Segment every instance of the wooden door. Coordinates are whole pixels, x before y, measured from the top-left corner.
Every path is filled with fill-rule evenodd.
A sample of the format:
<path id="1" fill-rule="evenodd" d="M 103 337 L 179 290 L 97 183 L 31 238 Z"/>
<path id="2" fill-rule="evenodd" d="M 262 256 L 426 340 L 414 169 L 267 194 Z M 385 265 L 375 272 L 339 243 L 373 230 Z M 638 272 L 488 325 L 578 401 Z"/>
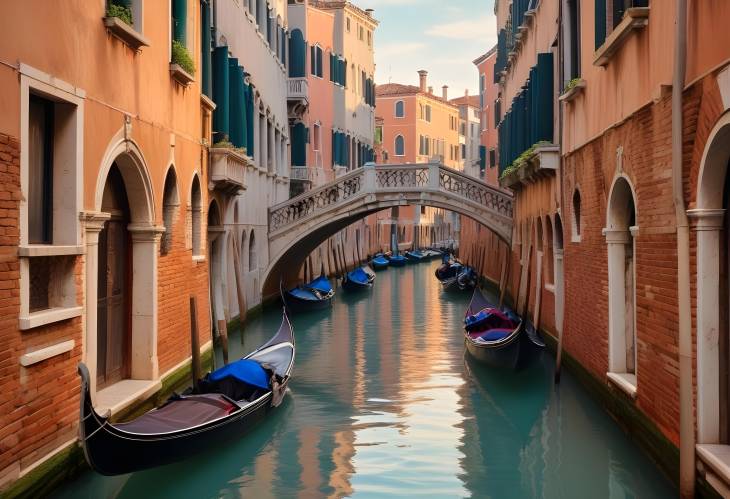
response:
<path id="1" fill-rule="evenodd" d="M 130 373 L 130 282 L 131 271 L 130 244 L 127 228 L 129 220 L 123 183 L 117 175 L 110 171 L 110 196 L 104 200 L 108 202 L 105 209 L 113 215 L 105 225 L 99 236 L 99 258 L 97 304 L 97 384 L 100 388 L 128 377 Z"/>

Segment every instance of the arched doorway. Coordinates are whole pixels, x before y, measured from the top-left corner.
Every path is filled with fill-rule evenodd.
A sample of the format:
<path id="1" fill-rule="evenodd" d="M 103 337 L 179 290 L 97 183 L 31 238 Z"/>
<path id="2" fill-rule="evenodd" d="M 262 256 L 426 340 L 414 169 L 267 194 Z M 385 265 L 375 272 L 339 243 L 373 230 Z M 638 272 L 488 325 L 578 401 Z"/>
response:
<path id="1" fill-rule="evenodd" d="M 692 220 L 697 243 L 696 265 L 697 269 L 697 335 L 697 444 L 730 444 L 730 334 L 728 312 L 730 297 L 729 269 L 730 265 L 730 226 L 727 215 L 730 195 L 730 180 L 728 174 L 730 158 L 730 113 L 724 113 L 709 135 L 702 159 L 699 176 L 696 209 L 689 210 L 688 214 Z"/>
<path id="2" fill-rule="evenodd" d="M 208 210 L 207 222 L 209 246 L 209 270 L 211 313 L 211 318 L 214 325 L 217 325 L 217 321 L 223 319 L 227 319 L 224 296 L 225 296 L 225 284 L 223 278 L 221 247 L 223 243 L 221 236 L 224 231 L 221 221 L 220 211 L 217 203 L 214 199 L 210 204 Z"/>
<path id="3" fill-rule="evenodd" d="M 554 240 L 554 258 L 555 302 L 555 316 L 556 328 L 561 335 L 563 327 L 564 307 L 564 252 L 563 247 L 564 241 L 563 228 L 560 214 L 556 213 L 555 216 L 553 242 Z"/>
<path id="4" fill-rule="evenodd" d="M 620 375 L 621 380 L 636 388 L 636 316 L 635 293 L 635 244 L 634 237 L 638 230 L 636 222 L 636 206 L 633 188 L 626 177 L 620 176 L 614 182 L 609 197 L 607 217 L 607 227 L 603 230 L 608 248 L 609 320 L 609 372 Z"/>
<path id="5" fill-rule="evenodd" d="M 128 200 L 123 178 L 115 162 L 109 171 L 104 188 L 101 210 L 110 215 L 99 234 L 98 259 L 97 310 L 97 369 L 96 376 L 98 389 L 130 377 L 131 339 L 131 281 L 132 273 L 131 240 L 127 228 L 131 220 Z"/>

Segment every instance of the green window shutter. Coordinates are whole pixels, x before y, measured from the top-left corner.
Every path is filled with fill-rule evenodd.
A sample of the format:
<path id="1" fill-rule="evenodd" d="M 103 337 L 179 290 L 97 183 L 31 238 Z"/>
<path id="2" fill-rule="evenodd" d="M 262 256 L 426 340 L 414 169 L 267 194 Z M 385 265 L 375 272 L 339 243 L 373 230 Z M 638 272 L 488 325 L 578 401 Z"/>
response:
<path id="1" fill-rule="evenodd" d="M 306 138 L 307 128 L 303 123 L 299 122 L 292 127 L 292 141 L 291 146 L 292 166 L 306 166 Z"/>
<path id="2" fill-rule="evenodd" d="M 233 144 L 237 148 L 245 147 L 246 143 L 245 114 L 246 110 L 245 108 L 243 86 L 243 70 L 238 64 L 238 59 L 234 58 L 229 58 L 229 100 L 230 104 L 229 117 L 230 128 L 229 139 Z"/>
<path id="3" fill-rule="evenodd" d="M 289 41 L 289 76 L 294 78 L 306 76 L 306 44 L 304 40 L 302 32 L 298 29 L 294 29 L 291 33 Z"/>
<path id="4" fill-rule="evenodd" d="M 255 144 L 254 137 L 254 93 L 251 85 L 244 83 L 244 92 L 246 107 L 246 134 L 247 152 L 248 156 L 253 157 L 254 155 Z M 246 73 L 244 76 L 248 76 Z"/>
<path id="5" fill-rule="evenodd" d="M 312 75 L 316 75 L 316 47 L 311 45 L 310 50 L 310 72 Z"/>
<path id="6" fill-rule="evenodd" d="M 596 50 L 603 45 L 606 37 L 606 0 L 595 0 L 595 48 Z"/>
<path id="7" fill-rule="evenodd" d="M 213 57 L 213 98 L 217 105 L 213 115 L 213 125 L 214 141 L 217 142 L 227 139 L 230 132 L 229 126 L 230 122 L 229 109 L 229 77 L 228 46 L 222 46 L 214 48 Z"/>
<path id="8" fill-rule="evenodd" d="M 323 61 L 323 52 L 321 48 L 317 48 L 316 54 L 317 60 L 317 76 L 322 77 L 323 77 L 323 71 L 322 67 Z"/>
<path id="9" fill-rule="evenodd" d="M 187 0 L 173 0 L 172 5 L 173 31 L 173 38 L 184 46 L 186 46 L 186 32 L 187 10 Z"/>
<path id="10" fill-rule="evenodd" d="M 207 97 L 212 98 L 212 79 L 211 56 L 211 14 L 209 0 L 201 0 L 201 55 L 202 91 Z"/>

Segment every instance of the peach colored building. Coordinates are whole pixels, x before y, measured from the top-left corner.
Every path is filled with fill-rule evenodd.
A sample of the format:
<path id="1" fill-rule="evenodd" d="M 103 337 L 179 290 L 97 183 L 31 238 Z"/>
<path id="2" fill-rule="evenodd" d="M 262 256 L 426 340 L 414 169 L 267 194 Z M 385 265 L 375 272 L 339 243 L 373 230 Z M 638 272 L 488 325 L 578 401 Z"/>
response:
<path id="1" fill-rule="evenodd" d="M 494 66 L 497 54 L 496 46 L 472 62 L 477 67 L 479 82 L 480 143 L 480 172 L 484 171 L 483 180 L 491 185 L 497 185 L 499 173 L 498 169 L 497 144 L 498 140 L 496 119 L 499 114 L 499 86 L 494 78 Z"/>
<path id="2" fill-rule="evenodd" d="M 0 211 L 0 301 L 2 329 L 0 344 L 0 490 L 31 493 L 27 485 L 50 487 L 59 476 L 29 479 L 51 457 L 64 474 L 78 454 L 77 439 L 79 396 L 78 362 L 85 362 L 91 374 L 92 396 L 97 409 L 117 417 L 134 403 L 158 393 L 164 384 L 189 370 L 191 347 L 189 297 L 197 298 L 199 339 L 205 350 L 210 348 L 206 238 L 208 166 L 205 144 L 210 141 L 210 99 L 201 95 L 208 90 L 210 70 L 201 50 L 210 17 L 208 5 L 197 0 L 182 2 L 130 2 L 129 20 L 105 16 L 105 2 L 67 1 L 60 11 L 39 0 L 2 4 L 0 10 Z M 171 56 L 173 38 L 189 52 L 194 68 Z"/>
<path id="3" fill-rule="evenodd" d="M 425 163 L 433 159 L 453 168 L 458 168 L 460 164 L 459 125 L 459 108 L 448 101 L 448 87 L 442 87 L 440 96 L 433 93 L 433 88 L 428 86 L 427 71 L 420 70 L 418 86 L 393 83 L 377 86 L 377 116 L 382 119 L 382 147 L 387 156 L 386 164 Z M 387 228 L 378 230 L 382 249 L 390 248 L 391 230 L 396 232 L 399 246 L 406 247 L 437 244 L 453 239 L 453 224 L 451 215 L 446 215 L 443 210 L 421 206 L 406 206 L 388 213 L 377 214 L 378 224 Z"/>

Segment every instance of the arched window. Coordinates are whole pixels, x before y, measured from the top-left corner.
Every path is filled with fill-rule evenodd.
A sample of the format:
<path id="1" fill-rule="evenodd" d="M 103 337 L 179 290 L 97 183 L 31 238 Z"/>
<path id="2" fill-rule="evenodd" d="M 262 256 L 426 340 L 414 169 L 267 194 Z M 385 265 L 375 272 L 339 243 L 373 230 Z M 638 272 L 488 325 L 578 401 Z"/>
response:
<path id="1" fill-rule="evenodd" d="M 546 241 L 545 239 L 546 247 L 545 257 L 546 263 L 545 270 L 546 268 L 545 282 L 550 284 L 554 283 L 554 269 L 553 240 L 553 229 L 550 216 L 545 216 Z"/>
<path id="2" fill-rule="evenodd" d="M 256 250 L 255 233 L 253 229 L 250 234 L 249 245 L 249 271 L 253 271 L 257 269 L 257 257 Z"/>
<path id="3" fill-rule="evenodd" d="M 164 255 L 168 253 L 172 247 L 174 224 L 176 220 L 176 216 L 179 206 L 179 199 L 177 185 L 177 180 L 174 168 L 170 166 L 165 181 L 163 199 L 163 223 L 165 228 L 165 232 L 162 237 L 160 247 L 161 254 Z"/>
<path id="4" fill-rule="evenodd" d="M 404 118 L 405 116 L 404 101 L 400 100 L 395 102 L 395 117 L 398 118 Z"/>
<path id="5" fill-rule="evenodd" d="M 203 254 L 201 240 L 201 235 L 202 201 L 200 184 L 197 174 L 193 179 L 191 190 L 190 207 L 191 248 L 193 256 L 197 256 Z"/>
<path id="6" fill-rule="evenodd" d="M 240 253 L 241 272 L 248 272 L 248 256 L 246 253 L 248 249 L 247 242 L 247 234 L 246 230 L 243 230 L 241 238 L 240 249 L 241 255 Z"/>
<path id="7" fill-rule="evenodd" d="M 404 152 L 405 148 L 404 139 L 402 135 L 399 135 L 395 137 L 395 155 L 398 156 L 405 156 Z"/>
<path id="8" fill-rule="evenodd" d="M 573 222 L 572 227 L 572 240 L 579 243 L 581 235 L 581 196 L 579 190 L 576 188 L 573 194 L 572 205 Z"/>

